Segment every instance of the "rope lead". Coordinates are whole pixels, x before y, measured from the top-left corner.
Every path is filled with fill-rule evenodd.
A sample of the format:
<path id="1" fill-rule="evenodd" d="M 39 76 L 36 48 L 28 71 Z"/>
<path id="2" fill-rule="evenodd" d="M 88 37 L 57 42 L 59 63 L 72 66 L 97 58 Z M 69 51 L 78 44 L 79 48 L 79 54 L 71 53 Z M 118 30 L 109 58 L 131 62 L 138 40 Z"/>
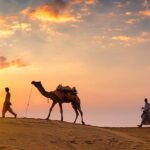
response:
<path id="1" fill-rule="evenodd" d="M 29 95 L 27 104 L 25 112 L 25 117 L 27 117 L 27 114 L 29 106 L 32 93 L 33 86 L 31 84 L 31 87 Z"/>

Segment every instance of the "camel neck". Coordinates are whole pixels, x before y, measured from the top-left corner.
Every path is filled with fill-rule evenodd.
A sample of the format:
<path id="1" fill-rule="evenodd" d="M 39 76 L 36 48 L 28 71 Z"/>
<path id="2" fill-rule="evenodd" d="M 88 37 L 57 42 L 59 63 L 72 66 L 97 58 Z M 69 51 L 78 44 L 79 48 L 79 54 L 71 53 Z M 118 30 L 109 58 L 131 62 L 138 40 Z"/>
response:
<path id="1" fill-rule="evenodd" d="M 50 92 L 47 92 L 42 85 L 38 86 L 37 88 L 43 96 L 47 97 L 48 99 L 50 96 Z"/>

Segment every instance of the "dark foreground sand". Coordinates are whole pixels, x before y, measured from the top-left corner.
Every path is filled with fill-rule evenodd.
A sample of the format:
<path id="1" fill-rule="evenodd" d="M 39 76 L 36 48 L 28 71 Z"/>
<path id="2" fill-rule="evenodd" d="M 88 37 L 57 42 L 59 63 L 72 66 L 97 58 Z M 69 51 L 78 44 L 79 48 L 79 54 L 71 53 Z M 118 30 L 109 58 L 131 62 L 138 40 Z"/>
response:
<path id="1" fill-rule="evenodd" d="M 37 119 L 9 119 L 11 118 L 4 119 L 0 118 L 0 150 L 150 150 L 150 128 L 102 128 L 90 126 L 74 125 L 70 123 L 55 121 L 49 121 Z"/>

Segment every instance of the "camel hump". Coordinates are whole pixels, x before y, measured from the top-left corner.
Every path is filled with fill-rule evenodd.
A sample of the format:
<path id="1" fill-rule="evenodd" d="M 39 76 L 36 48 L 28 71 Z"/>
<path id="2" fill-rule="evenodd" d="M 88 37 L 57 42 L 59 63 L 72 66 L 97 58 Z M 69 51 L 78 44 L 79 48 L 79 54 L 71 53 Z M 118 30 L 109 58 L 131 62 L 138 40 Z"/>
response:
<path id="1" fill-rule="evenodd" d="M 72 88 L 69 86 L 62 86 L 61 84 L 57 86 L 56 90 L 64 93 L 70 93 L 74 95 L 77 95 L 77 92 L 76 87 L 72 87 Z"/>

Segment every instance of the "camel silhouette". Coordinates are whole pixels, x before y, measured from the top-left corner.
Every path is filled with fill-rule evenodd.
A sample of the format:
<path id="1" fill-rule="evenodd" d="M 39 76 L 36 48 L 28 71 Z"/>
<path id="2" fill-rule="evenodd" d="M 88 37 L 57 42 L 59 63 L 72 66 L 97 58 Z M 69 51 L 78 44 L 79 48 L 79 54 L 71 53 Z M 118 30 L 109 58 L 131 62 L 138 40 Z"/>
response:
<path id="1" fill-rule="evenodd" d="M 51 99 L 53 101 L 51 106 L 49 110 L 48 116 L 47 116 L 46 120 L 49 120 L 51 113 L 55 105 L 58 103 L 60 108 L 61 117 L 61 121 L 63 121 L 63 111 L 62 104 L 65 103 L 71 103 L 74 110 L 76 114 L 76 116 L 74 122 L 75 124 L 80 112 L 81 118 L 81 123 L 84 125 L 85 124 L 83 120 L 83 113 L 81 109 L 80 100 L 78 96 L 76 95 L 70 94 L 72 93 L 67 93 L 67 94 L 56 90 L 54 91 L 49 91 L 51 92 L 46 91 L 42 85 L 42 83 L 40 82 L 32 81 L 31 84 L 33 84 L 39 91 L 42 95 L 46 97 Z"/>

